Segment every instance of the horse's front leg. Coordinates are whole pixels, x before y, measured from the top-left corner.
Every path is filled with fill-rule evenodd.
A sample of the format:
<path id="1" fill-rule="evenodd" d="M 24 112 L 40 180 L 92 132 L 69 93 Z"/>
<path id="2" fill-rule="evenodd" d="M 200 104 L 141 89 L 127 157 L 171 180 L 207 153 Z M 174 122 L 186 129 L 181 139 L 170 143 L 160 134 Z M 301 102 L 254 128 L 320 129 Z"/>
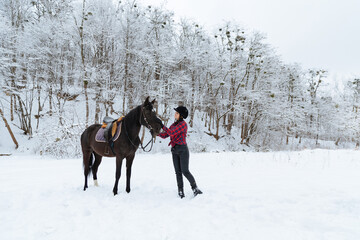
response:
<path id="1" fill-rule="evenodd" d="M 127 179 L 126 184 L 126 192 L 129 193 L 131 191 L 130 186 L 131 171 L 132 165 L 135 155 L 134 153 L 133 155 L 131 155 L 127 157 L 126 158 L 126 172 L 127 176 L 126 174 Z"/>
<path id="2" fill-rule="evenodd" d="M 121 170 L 122 162 L 124 157 L 122 156 L 117 155 L 116 158 L 116 167 L 115 182 L 113 190 L 114 195 L 116 195 L 118 192 L 118 184 L 121 174 Z"/>

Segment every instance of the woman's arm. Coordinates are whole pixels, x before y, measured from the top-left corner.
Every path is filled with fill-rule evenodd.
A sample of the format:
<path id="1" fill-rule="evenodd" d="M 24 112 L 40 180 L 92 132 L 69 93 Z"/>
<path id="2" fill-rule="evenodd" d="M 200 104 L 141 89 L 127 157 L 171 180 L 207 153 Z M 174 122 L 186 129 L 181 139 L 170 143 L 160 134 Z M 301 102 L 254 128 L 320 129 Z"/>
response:
<path id="1" fill-rule="evenodd" d="M 174 128 L 170 129 L 165 126 L 163 128 L 164 131 L 167 135 L 172 137 L 183 132 L 186 132 L 187 130 L 187 125 L 185 121 L 181 121 L 181 122 L 177 124 Z"/>
<path id="2" fill-rule="evenodd" d="M 164 139 L 170 136 L 165 132 L 161 132 L 163 133 L 159 133 L 158 136 Z"/>

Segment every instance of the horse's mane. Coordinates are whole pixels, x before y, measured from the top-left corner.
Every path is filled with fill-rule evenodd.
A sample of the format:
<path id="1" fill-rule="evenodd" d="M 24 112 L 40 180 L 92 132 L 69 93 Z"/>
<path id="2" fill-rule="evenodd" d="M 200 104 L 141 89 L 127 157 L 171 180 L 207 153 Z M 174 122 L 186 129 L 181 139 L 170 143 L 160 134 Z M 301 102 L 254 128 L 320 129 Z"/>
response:
<path id="1" fill-rule="evenodd" d="M 137 118 L 139 117 L 138 114 L 140 110 L 141 105 L 138 106 L 133 109 L 127 114 L 126 114 L 125 118 L 126 120 L 127 121 L 138 123 L 139 122 Z"/>

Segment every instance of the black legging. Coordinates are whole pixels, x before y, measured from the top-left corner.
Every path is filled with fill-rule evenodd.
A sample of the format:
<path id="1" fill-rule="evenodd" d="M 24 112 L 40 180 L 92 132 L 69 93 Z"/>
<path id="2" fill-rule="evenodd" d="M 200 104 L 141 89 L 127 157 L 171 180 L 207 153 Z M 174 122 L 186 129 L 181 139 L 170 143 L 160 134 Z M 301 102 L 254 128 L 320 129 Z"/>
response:
<path id="1" fill-rule="evenodd" d="M 194 188 L 196 187 L 196 183 L 194 178 L 192 174 L 190 173 L 189 168 L 189 150 L 187 146 L 188 145 L 176 145 L 176 146 L 171 148 L 171 149 L 175 171 L 177 182 L 178 187 L 179 189 L 183 189 L 183 179 L 182 174 L 187 178 L 190 183 L 191 187 Z"/>

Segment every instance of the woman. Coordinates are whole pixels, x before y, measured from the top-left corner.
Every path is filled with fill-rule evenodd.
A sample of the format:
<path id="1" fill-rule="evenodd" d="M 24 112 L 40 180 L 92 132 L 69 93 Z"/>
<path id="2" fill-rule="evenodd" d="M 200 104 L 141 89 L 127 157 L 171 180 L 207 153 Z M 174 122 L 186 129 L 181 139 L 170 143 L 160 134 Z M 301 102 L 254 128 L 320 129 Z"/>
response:
<path id="1" fill-rule="evenodd" d="M 196 184 L 195 180 L 193 176 L 189 170 L 189 150 L 186 143 L 187 124 L 184 120 L 188 117 L 188 112 L 187 108 L 183 106 L 178 106 L 180 107 L 175 108 L 175 122 L 168 128 L 161 123 L 162 128 L 164 132 L 160 133 L 159 136 L 164 139 L 170 136 L 170 142 L 173 161 L 174 166 L 176 175 L 178 190 L 178 194 L 181 199 L 185 197 L 183 189 L 183 179 L 182 175 L 184 175 L 190 183 L 192 189 L 195 196 L 202 193 L 198 188 Z"/>

